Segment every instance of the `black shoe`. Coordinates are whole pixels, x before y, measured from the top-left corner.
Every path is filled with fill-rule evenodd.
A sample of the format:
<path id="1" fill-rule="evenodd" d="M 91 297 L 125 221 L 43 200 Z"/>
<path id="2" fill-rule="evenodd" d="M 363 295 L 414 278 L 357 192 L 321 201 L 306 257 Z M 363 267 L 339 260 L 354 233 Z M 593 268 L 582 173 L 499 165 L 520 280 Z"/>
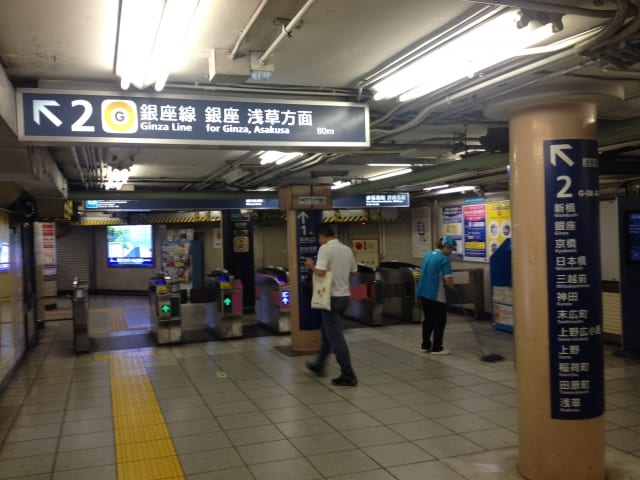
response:
<path id="1" fill-rule="evenodd" d="M 331 380 L 332 385 L 339 386 L 351 386 L 355 387 L 358 383 L 355 374 L 347 375 L 342 373 L 340 376 Z"/>
<path id="2" fill-rule="evenodd" d="M 306 368 L 317 376 L 319 377 L 323 377 L 325 375 L 323 367 L 322 367 L 315 363 L 311 362 L 307 362 L 306 364 Z"/>

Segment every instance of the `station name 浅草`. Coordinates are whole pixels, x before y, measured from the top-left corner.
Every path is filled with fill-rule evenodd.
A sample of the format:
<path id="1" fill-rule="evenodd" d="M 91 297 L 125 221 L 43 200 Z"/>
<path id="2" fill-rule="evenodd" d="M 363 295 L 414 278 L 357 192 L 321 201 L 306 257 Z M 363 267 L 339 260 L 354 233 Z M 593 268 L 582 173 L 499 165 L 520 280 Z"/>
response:
<path id="1" fill-rule="evenodd" d="M 206 107 L 203 114 L 199 119 L 195 106 L 160 106 L 149 104 L 143 104 L 139 109 L 141 130 L 150 131 L 183 132 L 193 132 L 200 120 L 204 120 L 204 130 L 208 133 L 222 133 L 251 135 L 256 134 L 286 135 L 291 133 L 291 127 L 313 127 L 313 117 L 311 111 L 305 110 L 249 108 L 245 111 L 232 107 Z M 327 134 L 326 130 L 331 130 L 322 127 L 322 134 Z"/>
<path id="2" fill-rule="evenodd" d="M 291 134 L 290 128 L 284 127 L 276 127 L 270 126 L 266 127 L 257 125 L 252 128 L 246 126 L 226 125 L 216 125 L 206 124 L 205 130 L 210 133 L 221 133 L 258 134 Z M 141 130 L 154 131 L 189 132 L 193 132 L 193 125 L 175 122 L 169 123 L 162 123 L 142 122 L 140 125 Z"/>

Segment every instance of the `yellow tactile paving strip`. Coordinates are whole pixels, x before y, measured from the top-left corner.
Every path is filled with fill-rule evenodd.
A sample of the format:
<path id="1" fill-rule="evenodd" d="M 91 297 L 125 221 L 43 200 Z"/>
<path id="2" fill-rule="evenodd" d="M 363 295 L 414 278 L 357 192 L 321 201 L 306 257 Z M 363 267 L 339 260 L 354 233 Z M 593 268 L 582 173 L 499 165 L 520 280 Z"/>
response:
<path id="1" fill-rule="evenodd" d="M 89 324 L 90 335 L 105 335 L 125 331 L 145 331 L 149 329 L 146 327 L 129 327 L 121 308 L 97 308 L 90 310 L 90 313 L 98 313 L 105 314 L 106 318 L 106 321 L 101 321 L 94 315 Z"/>
<path id="2" fill-rule="evenodd" d="M 118 480 L 140 480 L 185 479 L 184 475 L 173 444 L 142 359 L 139 354 L 109 355 L 113 420 L 114 425 L 117 473 Z"/>

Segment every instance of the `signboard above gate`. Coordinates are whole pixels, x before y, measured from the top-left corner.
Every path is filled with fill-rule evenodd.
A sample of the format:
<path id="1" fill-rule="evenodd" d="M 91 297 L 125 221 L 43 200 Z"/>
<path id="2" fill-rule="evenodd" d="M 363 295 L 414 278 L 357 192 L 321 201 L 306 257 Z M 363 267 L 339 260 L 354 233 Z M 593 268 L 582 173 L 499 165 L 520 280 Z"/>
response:
<path id="1" fill-rule="evenodd" d="M 19 139 L 25 141 L 56 143 L 85 143 L 195 145 L 330 147 L 356 147 L 369 146 L 369 113 L 367 105 L 358 103 L 236 98 L 155 94 L 129 94 L 125 96 L 118 92 L 75 92 L 63 90 L 18 89 L 17 96 Z"/>

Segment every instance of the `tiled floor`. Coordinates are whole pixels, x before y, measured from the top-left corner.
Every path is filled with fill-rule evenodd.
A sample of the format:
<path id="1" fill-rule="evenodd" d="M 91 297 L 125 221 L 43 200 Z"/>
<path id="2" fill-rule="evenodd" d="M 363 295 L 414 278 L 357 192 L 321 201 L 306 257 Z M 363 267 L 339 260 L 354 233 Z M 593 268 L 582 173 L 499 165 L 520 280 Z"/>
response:
<path id="1" fill-rule="evenodd" d="M 32 351 L 0 399 L 0 479 L 61 480 L 86 480 L 186 478 L 190 480 L 296 479 L 385 480 L 459 480 L 518 479 L 515 378 L 511 334 L 492 330 L 486 321 L 480 327 L 489 349 L 507 358 L 497 363 L 479 362 L 480 353 L 464 317 L 450 314 L 445 344 L 454 354 L 436 358 L 419 352 L 419 324 L 349 329 L 347 336 L 360 384 L 355 388 L 330 386 L 329 378 L 338 372 L 333 358 L 328 378 L 312 378 L 303 367 L 309 356 L 287 356 L 274 347 L 291 343 L 286 335 L 76 355 L 72 351 L 71 321 L 48 322 L 39 345 Z M 613 356 L 609 346 L 606 350 L 607 428 L 606 438 L 608 479 L 640 479 L 640 361 Z M 166 428 L 130 427 L 133 440 L 118 429 L 121 414 L 138 423 L 166 422 Z M 136 370 L 135 386 L 115 375 L 122 364 Z M 133 458 L 124 453 L 133 446 L 140 448 Z M 178 474 L 166 461 L 177 457 Z M 168 450 L 154 449 L 159 442 L 169 442 Z"/>

